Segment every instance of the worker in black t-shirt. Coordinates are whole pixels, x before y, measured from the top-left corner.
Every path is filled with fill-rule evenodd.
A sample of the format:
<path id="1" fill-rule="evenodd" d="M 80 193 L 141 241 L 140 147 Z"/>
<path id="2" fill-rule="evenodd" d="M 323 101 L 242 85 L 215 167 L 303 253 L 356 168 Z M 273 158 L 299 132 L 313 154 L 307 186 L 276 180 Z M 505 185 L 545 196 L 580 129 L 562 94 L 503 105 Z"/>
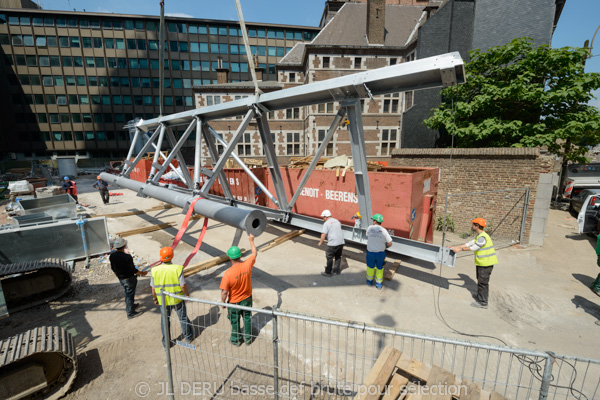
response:
<path id="1" fill-rule="evenodd" d="M 137 276 L 146 276 L 148 272 L 140 271 L 135 267 L 132 256 L 124 252 L 128 241 L 122 238 L 117 238 L 113 245 L 114 251 L 109 258 L 111 264 L 111 268 L 119 280 L 125 291 L 125 298 L 127 317 L 129 320 L 138 316 L 143 313 L 136 311 L 137 304 L 134 301 L 137 282 Z"/>

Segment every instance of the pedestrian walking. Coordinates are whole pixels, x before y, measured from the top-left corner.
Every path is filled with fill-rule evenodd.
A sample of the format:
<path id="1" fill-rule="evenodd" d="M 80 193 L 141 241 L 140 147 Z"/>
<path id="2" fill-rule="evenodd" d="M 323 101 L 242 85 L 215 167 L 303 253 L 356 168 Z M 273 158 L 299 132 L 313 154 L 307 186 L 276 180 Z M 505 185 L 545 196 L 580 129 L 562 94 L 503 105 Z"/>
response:
<path id="1" fill-rule="evenodd" d="M 323 241 L 327 238 L 327 243 L 326 258 L 327 262 L 325 271 L 321 273 L 323 276 L 330 277 L 334 274 L 340 274 L 341 272 L 340 266 L 343 247 L 345 243 L 341 226 L 341 224 L 337 219 L 333 218 L 330 210 L 324 210 L 321 215 L 324 221 L 324 222 L 320 239 L 318 246 L 322 245 Z"/>
<path id="2" fill-rule="evenodd" d="M 183 274 L 183 265 L 172 264 L 172 260 L 174 256 L 174 252 L 172 247 L 165 247 L 160 250 L 160 259 L 163 263 L 151 269 L 151 280 L 152 294 L 155 305 L 162 305 L 162 299 L 161 292 L 189 296 L 189 292 Z M 168 332 L 170 329 L 170 315 L 174 309 L 178 317 L 184 339 L 187 343 L 191 343 L 194 338 L 193 328 L 187 315 L 186 304 L 183 300 L 175 298 L 169 296 L 165 296 L 167 328 Z M 163 332 L 162 341 L 164 348 L 168 345 L 165 341 L 163 320 L 161 317 L 161 332 Z"/>
<path id="3" fill-rule="evenodd" d="M 227 254 L 231 260 L 232 265 L 224 274 L 220 285 L 222 302 L 248 307 L 252 307 L 252 275 L 253 267 L 256 261 L 257 251 L 254 241 L 254 236 L 250 233 L 248 236 L 252 254 L 243 261 L 241 251 L 237 246 L 233 246 L 228 249 Z M 228 308 L 228 317 L 232 327 L 230 341 L 234 346 L 241 346 L 242 340 L 246 345 L 250 345 L 252 341 L 251 312 L 246 310 Z M 243 339 L 240 323 L 241 318 L 243 321 Z"/>
<path id="4" fill-rule="evenodd" d="M 472 230 L 477 234 L 475 239 L 461 246 L 449 247 L 456 253 L 463 251 L 474 251 L 477 279 L 478 285 L 477 290 L 476 301 L 470 304 L 474 307 L 488 309 L 489 285 L 489 281 L 493 268 L 498 262 L 492 239 L 484 230 L 487 224 L 485 219 L 481 218 L 475 218 L 472 222 Z"/>
<path id="5" fill-rule="evenodd" d="M 113 248 L 115 250 L 109 257 L 111 268 L 119 280 L 125 291 L 125 299 L 127 318 L 132 319 L 143 313 L 135 310 L 140 305 L 134 301 L 137 283 L 137 276 L 146 276 L 148 272 L 140 271 L 134 266 L 133 257 L 125 252 L 127 243 L 125 239 L 119 237 L 114 241 Z"/>
<path id="6" fill-rule="evenodd" d="M 383 216 L 379 214 L 372 215 L 373 225 L 369 226 L 366 232 L 368 238 L 366 260 L 367 265 L 366 282 L 368 286 L 373 286 L 373 279 L 375 276 L 375 285 L 378 290 L 383 290 L 383 278 L 384 272 L 383 267 L 385 260 L 385 248 L 392 246 L 392 240 L 387 230 L 380 225 L 383 223 Z"/>
<path id="7" fill-rule="evenodd" d="M 77 188 L 76 183 L 73 179 L 72 181 L 68 176 L 65 176 L 62 188 L 68 194 L 76 201 L 76 204 L 80 204 L 78 203 Z"/>
<path id="8" fill-rule="evenodd" d="M 92 186 L 98 190 L 99 190 L 102 200 L 105 205 L 110 203 L 109 202 L 110 196 L 108 188 L 111 186 L 106 182 L 107 181 L 102 180 L 100 176 L 97 176 L 97 180 Z"/>

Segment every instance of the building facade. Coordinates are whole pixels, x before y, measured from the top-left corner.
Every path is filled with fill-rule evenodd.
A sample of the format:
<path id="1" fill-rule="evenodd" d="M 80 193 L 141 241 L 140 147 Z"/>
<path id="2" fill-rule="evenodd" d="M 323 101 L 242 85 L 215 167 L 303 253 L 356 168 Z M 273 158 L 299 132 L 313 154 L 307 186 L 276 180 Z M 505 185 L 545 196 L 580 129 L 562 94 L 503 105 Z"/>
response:
<path id="1" fill-rule="evenodd" d="M 0 147 L 5 158 L 47 157 L 51 155 L 66 156 L 120 157 L 126 154 L 129 144 L 129 136 L 122 126 L 135 117 L 150 119 L 159 115 L 159 17 L 81 12 L 63 12 L 28 9 L 0 9 L 0 89 L 4 95 L 0 97 Z M 194 105 L 192 87 L 217 83 L 217 68 L 228 68 L 230 82 L 246 81 L 251 79 L 248 69 L 247 57 L 239 24 L 233 21 L 227 21 L 166 17 L 165 68 L 163 115 L 192 109 Z M 298 42 L 310 42 L 321 29 L 315 27 L 247 23 L 251 49 L 268 79 L 276 80 L 276 65 Z"/>

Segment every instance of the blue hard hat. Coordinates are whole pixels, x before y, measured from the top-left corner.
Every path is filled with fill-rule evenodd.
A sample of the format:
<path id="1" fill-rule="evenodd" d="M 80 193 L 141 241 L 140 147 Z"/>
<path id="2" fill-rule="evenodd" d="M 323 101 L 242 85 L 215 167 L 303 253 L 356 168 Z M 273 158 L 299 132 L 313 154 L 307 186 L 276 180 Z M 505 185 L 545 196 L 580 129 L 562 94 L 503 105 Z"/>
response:
<path id="1" fill-rule="evenodd" d="M 65 181 L 69 180 L 69 178 L 70 177 L 66 176 L 64 178 Z"/>

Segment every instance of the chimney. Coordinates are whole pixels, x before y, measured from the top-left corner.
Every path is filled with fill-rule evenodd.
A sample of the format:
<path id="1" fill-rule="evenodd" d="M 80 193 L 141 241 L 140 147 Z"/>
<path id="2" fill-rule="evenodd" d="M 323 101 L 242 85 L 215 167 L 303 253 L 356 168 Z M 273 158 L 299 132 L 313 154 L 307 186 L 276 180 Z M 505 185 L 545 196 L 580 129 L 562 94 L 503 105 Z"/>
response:
<path id="1" fill-rule="evenodd" d="M 257 81 L 263 81 L 264 72 L 264 68 L 257 68 L 255 69 L 256 77 Z"/>
<path id="2" fill-rule="evenodd" d="M 218 68 L 216 69 L 217 75 L 217 83 L 220 84 L 224 84 L 229 82 L 229 76 L 228 78 L 229 70 L 230 69 L 224 68 L 223 69 L 222 62 L 222 58 L 220 55 L 217 60 L 218 64 Z"/>
<path id="3" fill-rule="evenodd" d="M 369 44 L 374 44 L 383 45 L 385 37 L 385 10 L 386 0 L 367 0 L 367 37 Z"/>
<path id="4" fill-rule="evenodd" d="M 216 69 L 217 75 L 217 83 L 220 84 L 224 84 L 229 82 L 228 76 L 229 74 L 229 69 L 225 68 L 218 68 Z"/>

